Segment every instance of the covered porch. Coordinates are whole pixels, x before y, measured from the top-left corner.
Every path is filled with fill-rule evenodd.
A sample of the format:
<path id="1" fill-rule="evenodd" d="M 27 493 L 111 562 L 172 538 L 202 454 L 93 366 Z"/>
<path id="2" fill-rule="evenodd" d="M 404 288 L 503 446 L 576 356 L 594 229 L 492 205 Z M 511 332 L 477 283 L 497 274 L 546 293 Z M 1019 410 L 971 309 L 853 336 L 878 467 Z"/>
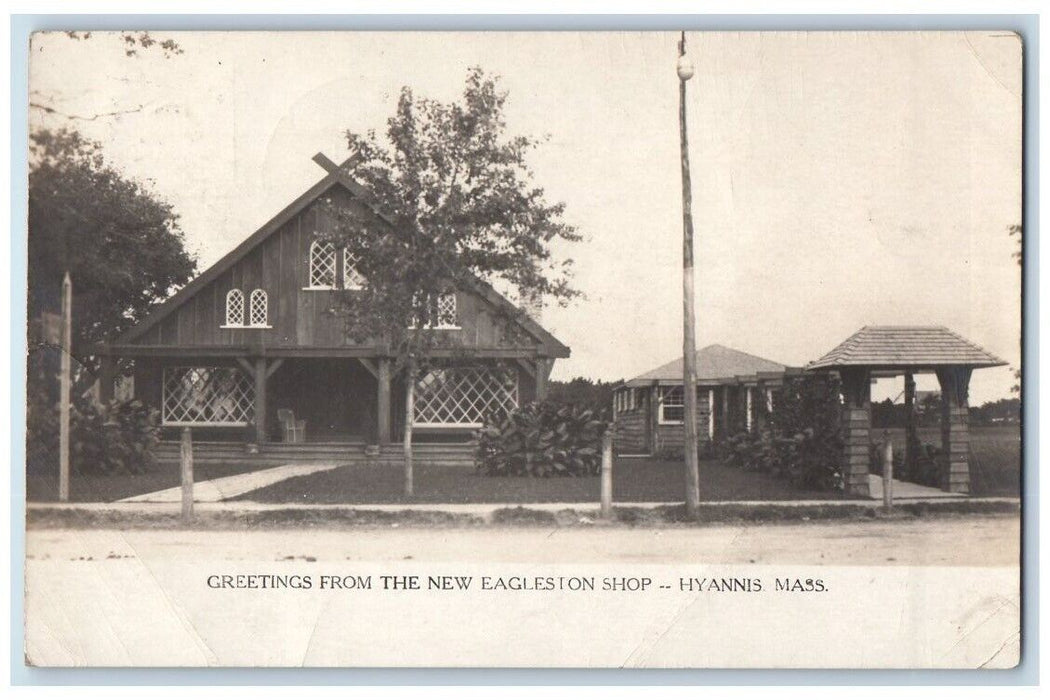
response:
<path id="1" fill-rule="evenodd" d="M 138 353 L 133 356 L 133 396 L 158 410 L 164 441 L 176 440 L 184 428 L 191 428 L 196 444 L 236 445 L 257 452 L 310 453 L 311 446 L 354 447 L 396 445 L 402 441 L 405 417 L 406 373 L 397 369 L 393 358 L 377 355 L 274 353 L 202 352 L 154 355 Z M 545 396 L 553 359 L 521 357 L 453 358 L 432 358 L 417 374 L 414 396 L 413 443 L 468 443 L 488 413 L 507 410 Z M 104 355 L 100 399 L 112 399 L 117 352 Z M 300 430 L 287 429 L 290 419 L 299 424 Z"/>

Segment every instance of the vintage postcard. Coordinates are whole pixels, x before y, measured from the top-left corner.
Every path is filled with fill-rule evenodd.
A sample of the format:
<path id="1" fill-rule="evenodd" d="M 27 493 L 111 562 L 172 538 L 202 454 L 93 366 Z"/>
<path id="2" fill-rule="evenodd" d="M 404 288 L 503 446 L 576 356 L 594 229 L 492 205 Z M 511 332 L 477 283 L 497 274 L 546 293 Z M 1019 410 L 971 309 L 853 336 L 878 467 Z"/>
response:
<path id="1" fill-rule="evenodd" d="M 1021 660 L 1021 349 L 1023 40 L 991 26 L 986 32 L 41 32 L 31 36 L 29 84 L 25 659 L 35 667 L 443 667 L 1004 669 Z"/>

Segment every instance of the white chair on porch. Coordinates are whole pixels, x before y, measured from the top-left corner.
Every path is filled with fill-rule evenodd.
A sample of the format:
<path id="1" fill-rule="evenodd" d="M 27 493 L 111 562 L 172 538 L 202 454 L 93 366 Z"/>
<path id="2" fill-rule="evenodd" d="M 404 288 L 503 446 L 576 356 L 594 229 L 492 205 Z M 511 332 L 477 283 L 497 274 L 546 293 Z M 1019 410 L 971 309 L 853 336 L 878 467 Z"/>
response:
<path id="1" fill-rule="evenodd" d="M 284 442 L 289 443 L 300 443 L 305 441 L 305 434 L 306 420 L 296 420 L 293 411 L 289 409 L 277 409 L 277 415 L 282 427 L 282 437 Z"/>

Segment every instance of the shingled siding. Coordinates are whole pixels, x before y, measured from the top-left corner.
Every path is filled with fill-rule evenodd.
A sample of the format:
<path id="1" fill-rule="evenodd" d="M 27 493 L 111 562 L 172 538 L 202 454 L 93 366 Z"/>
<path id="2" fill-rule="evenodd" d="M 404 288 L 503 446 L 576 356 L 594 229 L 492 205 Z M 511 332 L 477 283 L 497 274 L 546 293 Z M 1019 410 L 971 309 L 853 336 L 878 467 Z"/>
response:
<path id="1" fill-rule="evenodd" d="M 682 451 L 684 447 L 684 425 L 661 425 L 657 423 L 655 427 L 655 438 L 654 453 L 669 452 L 673 451 L 678 452 Z M 708 431 L 710 409 L 708 403 L 708 393 L 706 389 L 700 390 L 697 402 L 697 413 L 696 422 L 698 442 L 703 443 L 709 440 Z"/>
<path id="2" fill-rule="evenodd" d="M 615 437 L 614 444 L 618 453 L 623 454 L 646 454 L 650 452 L 648 442 L 648 425 L 649 419 L 648 402 L 633 409 L 629 409 L 618 414 L 615 424 Z"/>

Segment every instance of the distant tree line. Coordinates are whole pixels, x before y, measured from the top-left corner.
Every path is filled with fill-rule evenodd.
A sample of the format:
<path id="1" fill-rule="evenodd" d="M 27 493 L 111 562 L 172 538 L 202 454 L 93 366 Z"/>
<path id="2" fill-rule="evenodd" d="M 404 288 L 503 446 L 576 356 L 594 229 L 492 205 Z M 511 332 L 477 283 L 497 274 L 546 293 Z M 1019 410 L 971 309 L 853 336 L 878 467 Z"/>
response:
<path id="1" fill-rule="evenodd" d="M 610 413 L 613 399 L 613 388 L 622 382 L 620 380 L 608 382 L 581 377 L 576 377 L 569 381 L 551 381 L 549 385 L 548 398 L 552 402 L 573 404 L 592 409 L 600 414 Z"/>
<path id="2" fill-rule="evenodd" d="M 1015 397 L 985 403 L 980 406 L 971 406 L 969 414 L 971 425 L 1020 424 L 1020 399 Z M 906 420 L 905 407 L 903 403 L 895 403 L 888 398 L 880 402 L 872 402 L 872 426 L 884 428 L 904 427 Z M 916 425 L 920 427 L 937 427 L 940 423 L 940 397 L 936 395 L 927 395 L 915 403 Z"/>

